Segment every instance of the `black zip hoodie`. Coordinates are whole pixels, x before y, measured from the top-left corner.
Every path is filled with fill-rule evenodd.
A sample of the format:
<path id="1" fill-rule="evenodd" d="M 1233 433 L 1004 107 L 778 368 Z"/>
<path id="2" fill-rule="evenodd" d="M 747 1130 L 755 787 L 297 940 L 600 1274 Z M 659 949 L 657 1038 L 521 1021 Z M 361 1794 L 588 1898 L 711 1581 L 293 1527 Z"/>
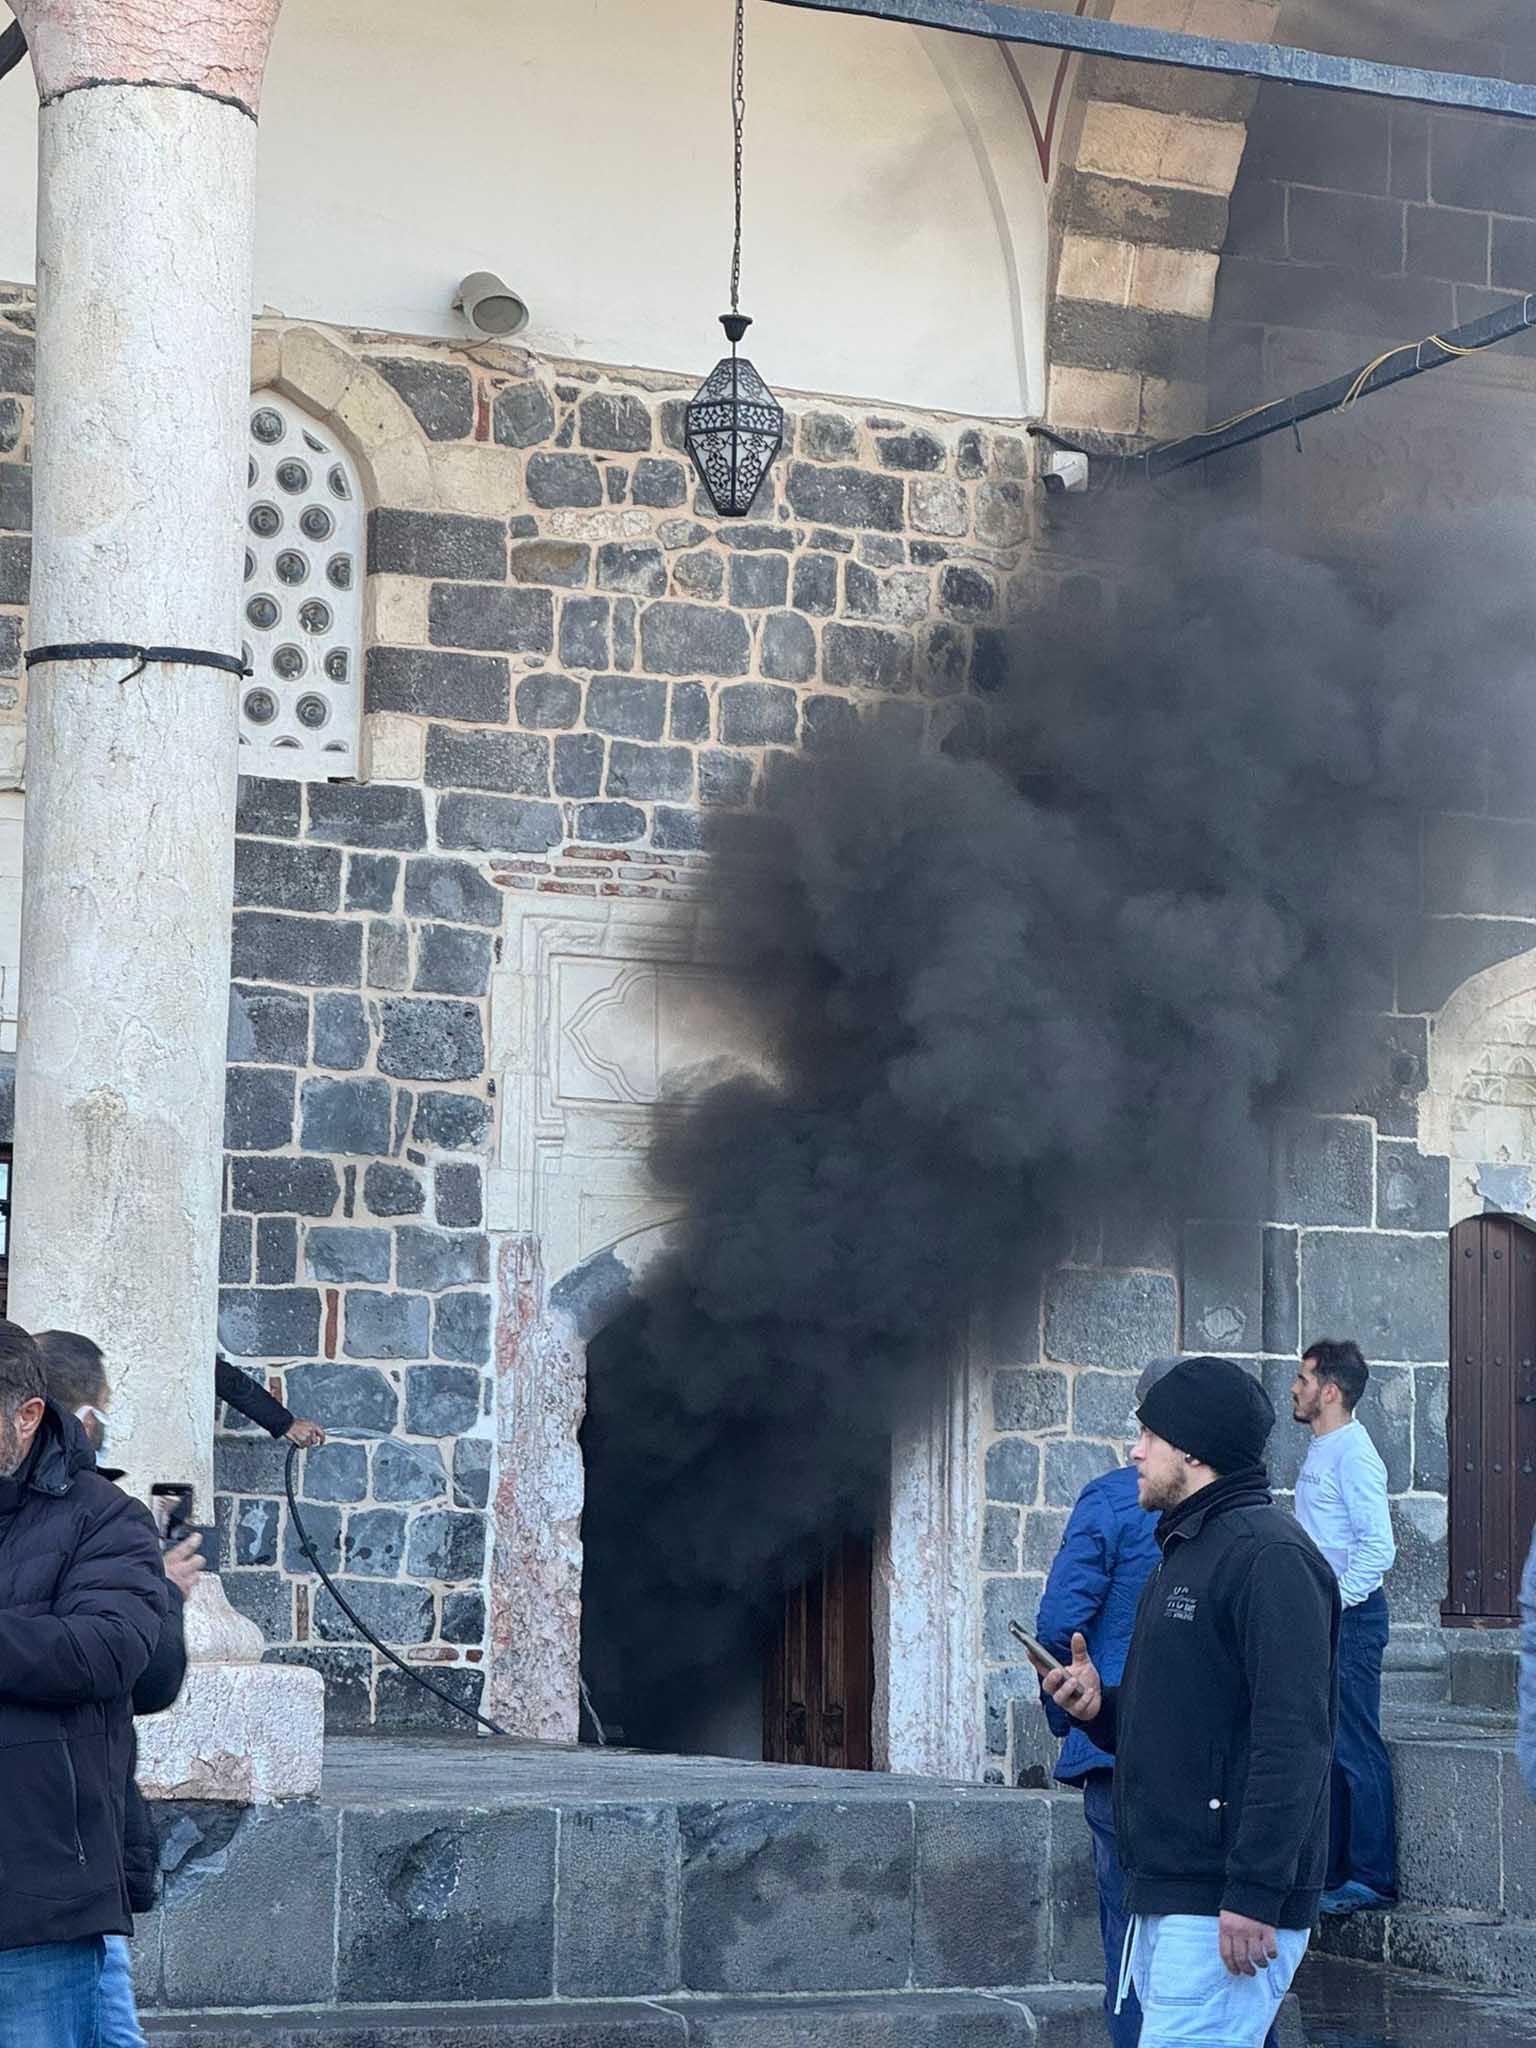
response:
<path id="1" fill-rule="evenodd" d="M 1132 1912 L 1144 1915 L 1238 1913 L 1266 1925 L 1300 1930 L 1312 1925 L 1326 1872 L 1340 1602 L 1335 1574 L 1294 1518 L 1274 1505 L 1262 1467 L 1222 1477 L 1162 1517 L 1157 1533 L 1163 1559 L 1143 1592 L 1122 1684 L 1106 1690 L 1104 1709 L 1087 1730 L 1095 1745 L 1115 1755 L 1115 1830 Z"/>

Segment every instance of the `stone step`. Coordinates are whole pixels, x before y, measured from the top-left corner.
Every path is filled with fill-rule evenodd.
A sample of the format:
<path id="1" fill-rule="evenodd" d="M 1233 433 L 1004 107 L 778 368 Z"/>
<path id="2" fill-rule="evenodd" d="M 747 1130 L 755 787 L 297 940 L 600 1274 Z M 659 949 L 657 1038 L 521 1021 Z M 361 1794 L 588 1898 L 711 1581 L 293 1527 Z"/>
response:
<path id="1" fill-rule="evenodd" d="M 1355 1962 L 1372 1963 L 1485 1991 L 1536 1994 L 1536 1922 L 1491 1914 L 1406 1905 L 1388 1914 L 1360 1914 L 1346 1920 L 1324 1920 L 1315 1939 L 1318 1953 Z"/>
<path id="2" fill-rule="evenodd" d="M 901 1993 L 868 1997 L 597 2003 L 550 2002 L 430 2008 L 406 2007 L 278 2013 L 163 2015 L 143 2022 L 147 2039 L 166 2048 L 1102 2048 L 1099 1989 L 1056 1987 L 1042 1994 Z"/>

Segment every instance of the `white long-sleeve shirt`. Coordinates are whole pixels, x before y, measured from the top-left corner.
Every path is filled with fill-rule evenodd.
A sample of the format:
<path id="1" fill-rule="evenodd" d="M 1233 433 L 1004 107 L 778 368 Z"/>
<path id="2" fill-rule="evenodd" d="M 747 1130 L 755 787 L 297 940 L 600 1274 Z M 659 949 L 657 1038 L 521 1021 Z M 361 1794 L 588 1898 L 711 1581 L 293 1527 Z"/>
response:
<path id="1" fill-rule="evenodd" d="M 1380 1587 L 1396 1556 L 1388 1499 L 1386 1467 L 1362 1424 L 1353 1419 L 1342 1428 L 1312 1439 L 1296 1488 L 1296 1516 L 1336 1572 L 1345 1608 L 1359 1605 Z"/>

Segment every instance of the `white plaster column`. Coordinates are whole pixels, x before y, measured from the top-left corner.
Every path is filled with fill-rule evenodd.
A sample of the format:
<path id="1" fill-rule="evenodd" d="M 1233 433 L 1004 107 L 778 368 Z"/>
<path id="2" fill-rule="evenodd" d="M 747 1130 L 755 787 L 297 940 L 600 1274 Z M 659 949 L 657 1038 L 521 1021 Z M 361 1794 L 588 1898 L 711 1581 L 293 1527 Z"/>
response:
<path id="1" fill-rule="evenodd" d="M 31 671 L 10 1313 L 26 1326 L 80 1329 L 107 1351 L 129 1486 L 143 1495 L 155 1479 L 191 1482 L 202 1518 L 212 1519 L 213 1384 L 239 681 L 227 672 L 114 658 L 42 665 Z M 278 0 L 15 0 L 41 94 L 31 645 L 108 641 L 238 652 L 257 100 Z M 145 1776 L 153 1790 L 238 1799 L 315 1790 L 320 1683 L 315 1673 L 259 1666 L 260 1638 L 210 1586 L 194 1602 L 188 1641 L 198 1662 L 179 1710 L 145 1726 Z"/>

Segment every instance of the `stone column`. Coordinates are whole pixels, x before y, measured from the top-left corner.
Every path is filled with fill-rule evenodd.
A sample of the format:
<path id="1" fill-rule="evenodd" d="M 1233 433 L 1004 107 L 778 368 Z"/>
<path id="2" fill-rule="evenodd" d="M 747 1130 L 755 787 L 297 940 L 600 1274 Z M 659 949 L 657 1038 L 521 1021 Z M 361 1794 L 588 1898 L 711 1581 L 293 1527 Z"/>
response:
<path id="1" fill-rule="evenodd" d="M 239 683 L 227 672 L 114 658 L 41 665 L 31 672 L 10 1313 L 27 1327 L 73 1327 L 98 1339 L 110 1358 L 129 1485 L 142 1494 L 155 1479 L 191 1483 L 211 1520 L 214 1353 Z M 249 357 L 257 97 L 280 0 L 16 0 L 41 96 L 31 646 L 107 641 L 237 652 Z M 277 1797 L 314 1789 L 318 1676 L 259 1664 L 260 1637 L 211 1586 L 188 1621 L 197 1666 L 177 1714 L 145 1726 L 147 1778 L 156 1790 L 205 1797 Z"/>

